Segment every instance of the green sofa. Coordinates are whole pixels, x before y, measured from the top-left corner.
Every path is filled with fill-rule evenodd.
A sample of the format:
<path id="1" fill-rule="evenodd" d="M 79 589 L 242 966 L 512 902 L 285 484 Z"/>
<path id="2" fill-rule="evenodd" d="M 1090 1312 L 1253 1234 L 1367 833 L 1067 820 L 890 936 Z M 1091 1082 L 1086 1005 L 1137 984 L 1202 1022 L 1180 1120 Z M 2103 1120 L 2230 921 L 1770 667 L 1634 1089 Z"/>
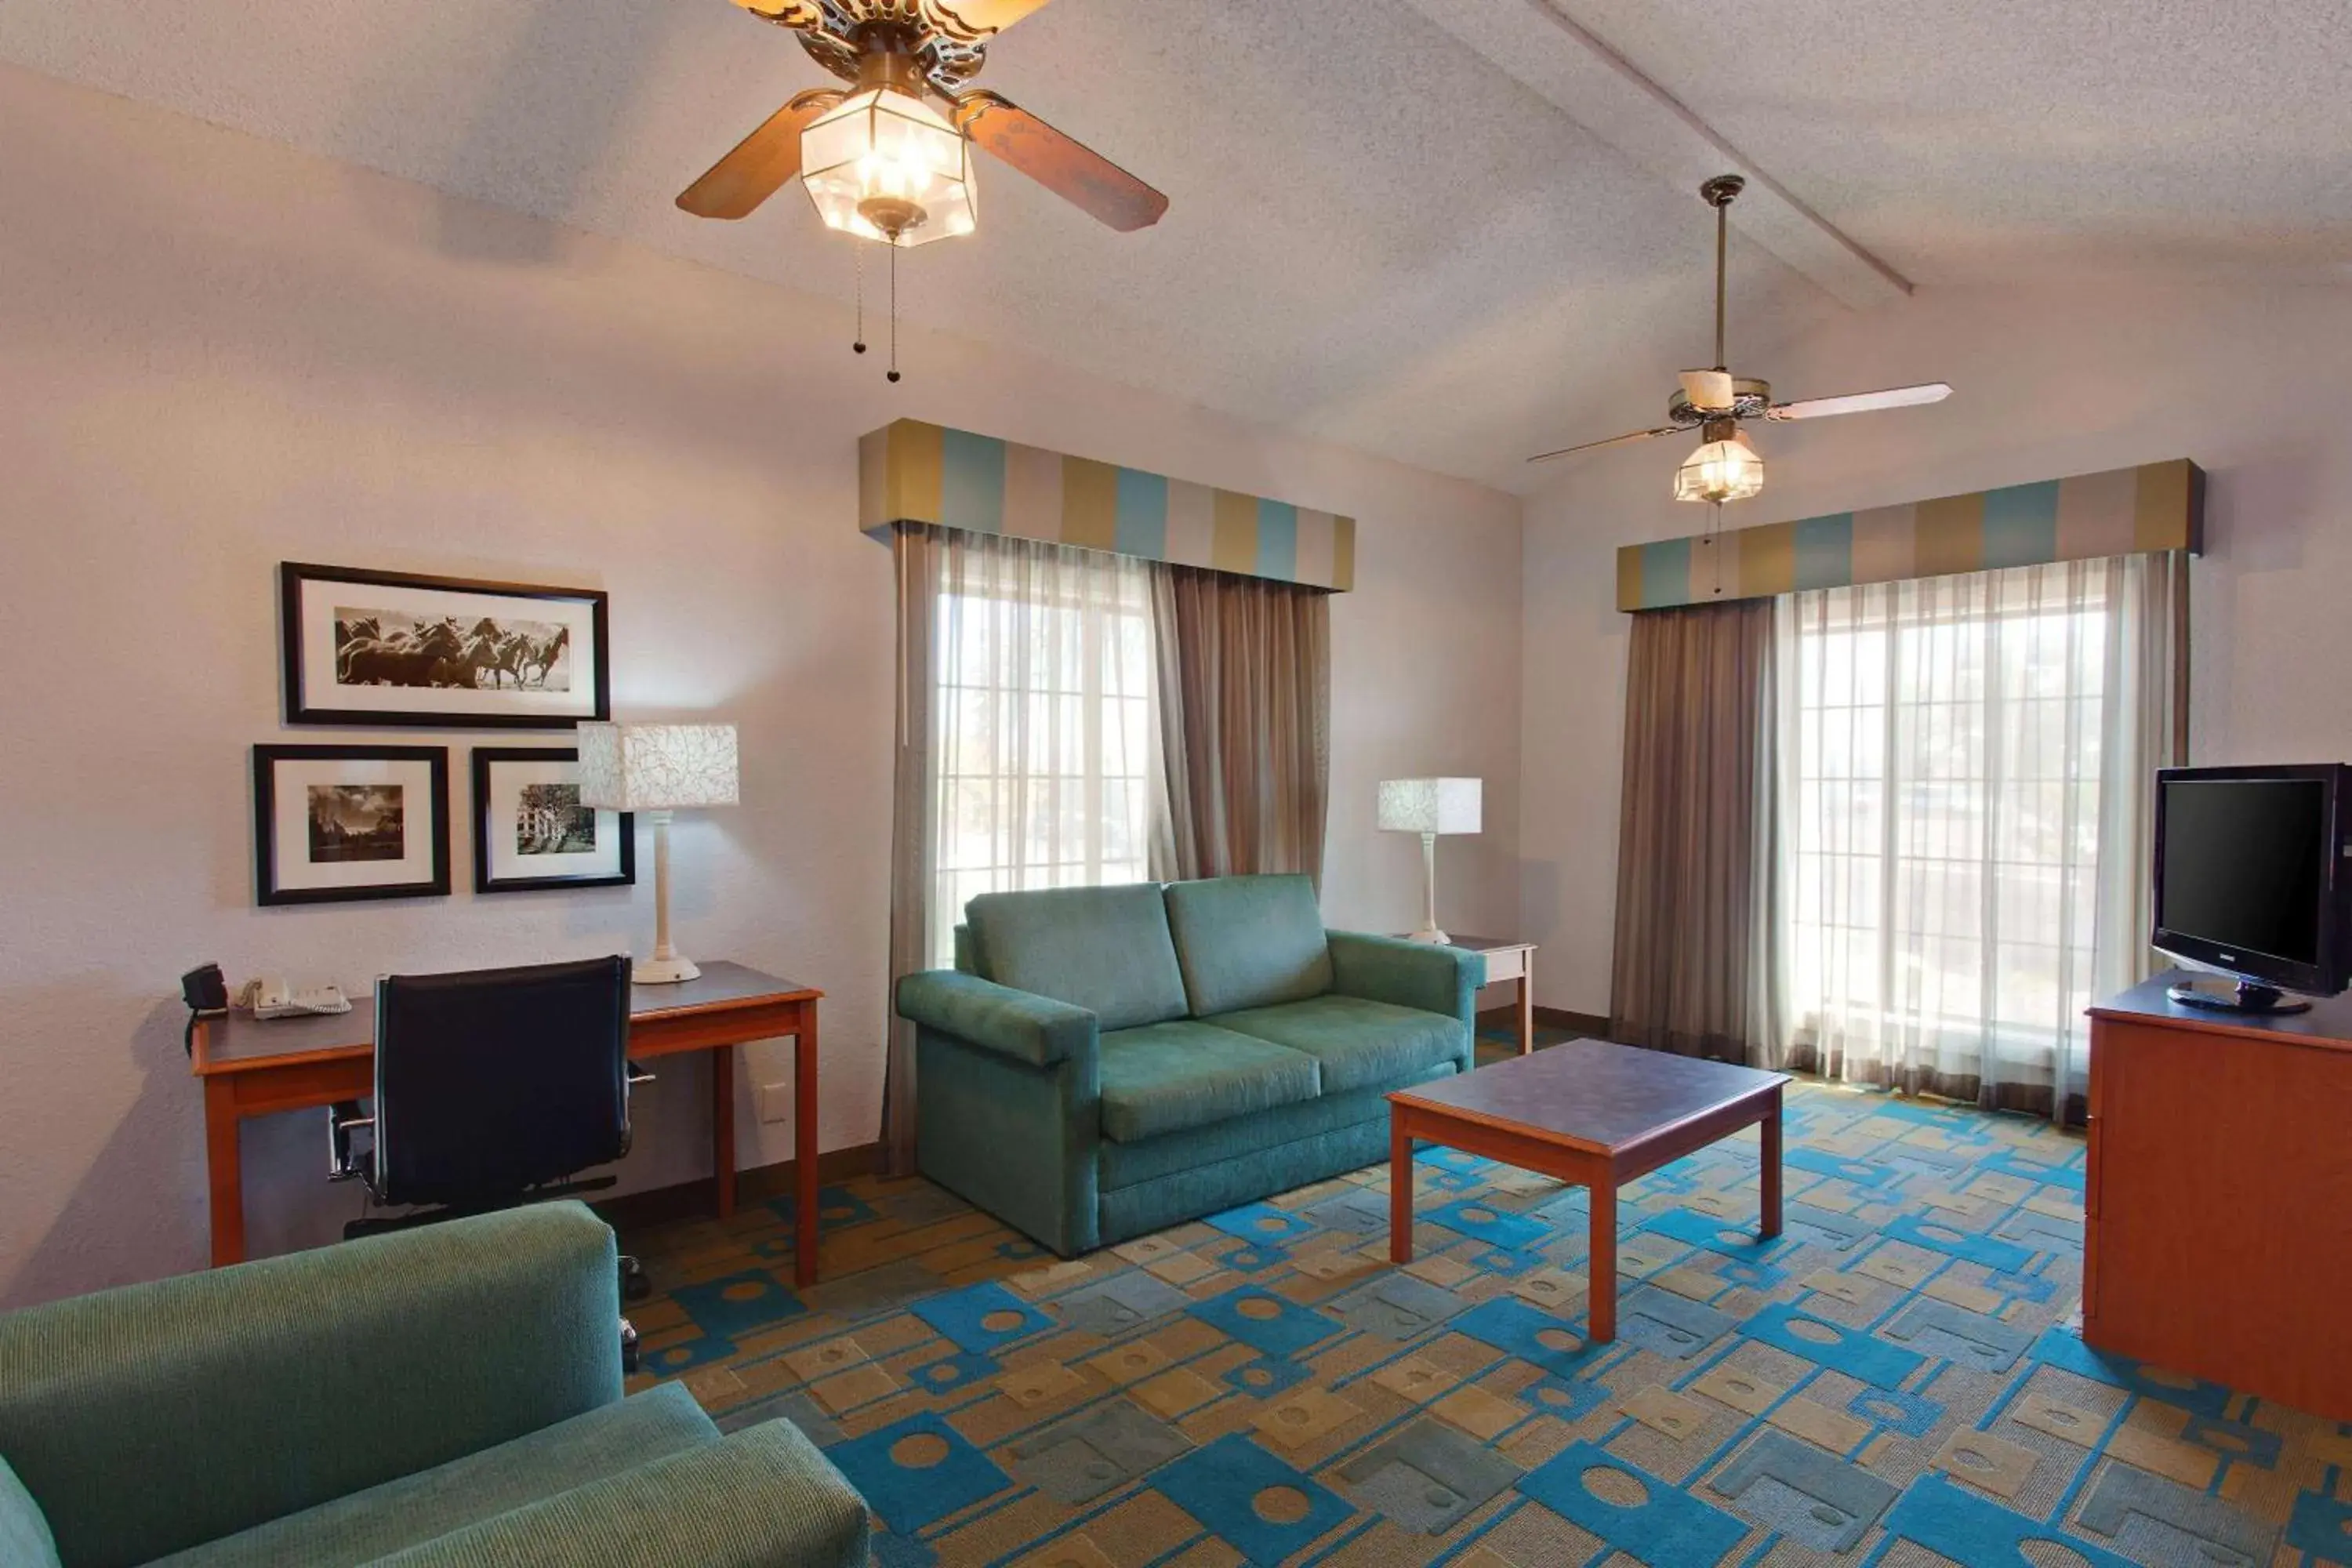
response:
<path id="1" fill-rule="evenodd" d="M 970 900 L 957 935 L 957 968 L 903 976 L 895 997 L 898 1013 L 917 1026 L 918 1154 L 923 1174 L 1068 1257 L 1374 1163 L 1388 1152 L 1387 1092 L 1469 1069 L 1483 957 L 1449 947 L 1324 929 L 1311 882 L 1301 875 L 986 894 Z"/>
<path id="2" fill-rule="evenodd" d="M 776 1419 L 722 1436 L 682 1385 L 671 1383 L 624 1399 L 616 1256 L 612 1232 L 582 1205 L 562 1202 L 470 1218 L 71 1300 L 0 1316 L 0 1561 L 14 1568 L 108 1568 L 161 1561 L 183 1568 L 255 1564 L 612 1568 L 662 1564 L 866 1568 L 869 1532 L 863 1501 L 824 1456 L 789 1423 Z"/>

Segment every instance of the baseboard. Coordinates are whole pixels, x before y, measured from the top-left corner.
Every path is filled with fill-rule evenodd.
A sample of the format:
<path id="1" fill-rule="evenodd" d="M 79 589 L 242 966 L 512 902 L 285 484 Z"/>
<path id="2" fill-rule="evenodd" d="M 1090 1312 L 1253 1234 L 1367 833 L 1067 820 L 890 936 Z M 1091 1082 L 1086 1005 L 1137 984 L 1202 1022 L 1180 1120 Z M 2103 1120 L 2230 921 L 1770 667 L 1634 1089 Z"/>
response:
<path id="1" fill-rule="evenodd" d="M 1536 1023 L 1542 1027 L 1563 1030 L 1576 1036 L 1604 1039 L 1608 1037 L 1609 1020 L 1604 1016 L 1577 1013 L 1537 1005 L 1532 1010 Z M 1483 1010 L 1475 1016 L 1480 1027 L 1517 1030 L 1517 1010 L 1514 1005 Z"/>
<path id="2" fill-rule="evenodd" d="M 675 1184 L 622 1195 L 590 1205 L 609 1224 L 623 1231 L 715 1215 L 716 1178 L 703 1177 Z M 771 1201 L 791 1194 L 797 1171 L 797 1161 L 785 1161 L 737 1172 L 738 1205 Z M 882 1145 L 877 1142 L 821 1152 L 817 1162 L 820 1183 L 837 1183 L 873 1173 L 881 1166 Z"/>

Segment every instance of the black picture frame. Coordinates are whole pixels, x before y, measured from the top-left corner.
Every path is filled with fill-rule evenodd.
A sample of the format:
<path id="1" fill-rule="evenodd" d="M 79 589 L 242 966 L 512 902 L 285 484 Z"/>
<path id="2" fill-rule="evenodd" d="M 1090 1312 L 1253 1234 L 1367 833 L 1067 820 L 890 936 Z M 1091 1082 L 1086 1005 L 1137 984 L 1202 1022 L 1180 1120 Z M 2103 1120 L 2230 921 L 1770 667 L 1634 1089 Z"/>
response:
<path id="1" fill-rule="evenodd" d="M 283 561 L 279 565 L 279 611 L 285 720 L 288 724 L 453 729 L 570 729 L 582 721 L 609 721 L 611 714 L 609 595 L 603 590 L 371 570 Z M 551 705 L 546 685 L 554 665 L 538 668 L 539 690 L 527 688 L 531 664 L 519 654 L 513 687 L 465 685 L 446 678 L 458 668 L 478 683 L 485 672 L 502 684 L 509 669 L 473 638 L 455 656 L 417 667 L 424 655 L 395 650 L 388 642 L 369 645 L 386 678 L 380 681 L 346 683 L 342 622 L 331 621 L 322 632 L 317 615 L 305 615 L 310 589 L 326 584 L 370 590 L 382 596 L 403 592 L 436 596 L 445 610 L 452 598 L 479 597 L 481 617 L 495 622 L 495 609 L 529 600 L 562 616 L 567 641 L 559 645 L 566 683 L 563 700 Z M 374 693 L 414 689 L 413 708 L 374 700 Z M 581 650 L 568 639 L 572 626 L 585 623 L 590 648 Z M 572 699 L 571 677 L 585 667 L 584 691 Z M 404 677 L 432 671 L 424 680 Z"/>
<path id="2" fill-rule="evenodd" d="M 495 876 L 490 859 L 495 827 L 489 819 L 493 803 L 494 771 L 499 764 L 578 761 L 577 747 L 476 747 L 470 752 L 471 809 L 475 892 L 481 894 L 570 889 L 635 885 L 635 814 L 625 812 L 614 813 L 618 840 L 618 872 L 614 874 L 521 878 Z"/>
<path id="3" fill-rule="evenodd" d="M 253 746 L 256 897 L 259 905 L 274 906 L 447 896 L 451 892 L 448 794 L 448 751 L 446 747 L 263 743 Z M 285 763 L 335 762 L 420 764 L 427 768 L 427 801 L 432 821 L 417 830 L 429 834 L 430 876 L 424 880 L 289 887 L 281 885 L 280 824 L 278 820 L 279 769 Z"/>

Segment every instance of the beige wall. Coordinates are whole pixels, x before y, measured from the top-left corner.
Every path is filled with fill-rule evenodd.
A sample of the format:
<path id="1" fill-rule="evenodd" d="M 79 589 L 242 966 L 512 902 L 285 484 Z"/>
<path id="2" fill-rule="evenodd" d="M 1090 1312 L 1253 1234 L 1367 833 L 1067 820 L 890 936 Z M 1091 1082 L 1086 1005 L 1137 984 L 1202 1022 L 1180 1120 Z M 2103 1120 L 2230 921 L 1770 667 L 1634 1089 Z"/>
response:
<path id="1" fill-rule="evenodd" d="M 9 679 L 9 742 L 0 750 L 0 1302 L 19 1303 L 198 1266 L 205 1254 L 199 1096 L 182 1058 L 175 975 L 201 961 L 362 987 L 378 971 L 522 962 L 649 943 L 651 889 L 473 898 L 462 752 L 499 735 L 350 732 L 351 738 L 452 742 L 457 893 L 446 900 L 265 910 L 252 907 L 247 748 L 257 741 L 335 739 L 279 725 L 272 571 L 283 558 L 598 585 L 612 592 L 616 710 L 625 717 L 715 713 L 741 726 L 744 805 L 681 820 L 677 845 L 680 944 L 792 973 L 826 989 L 822 1144 L 835 1149 L 877 1136 L 886 956 L 892 638 L 887 552 L 856 532 L 855 437 L 901 413 L 1359 516 L 1359 590 L 1334 605 L 1334 804 L 1326 903 L 1335 923 L 1398 926 L 1416 910 L 1418 847 L 1371 831 L 1373 782 L 1394 772 L 1475 773 L 1491 781 L 1486 837 L 1446 847 L 1447 920 L 1505 928 L 1516 912 L 1519 513 L 1516 499 L 1325 446 L 1283 438 L 1051 364 L 944 336 L 910 335 L 899 390 L 849 353 L 846 312 L 809 298 L 475 205 L 172 115 L 0 67 L 0 657 Z M 326 1240 L 358 1206 L 354 1188 L 326 1188 L 318 1116 L 247 1124 L 249 1211 L 257 1253 Z M 695 1176 L 707 1149 L 707 1080 L 687 1068 L 644 1093 L 629 1189 Z M 744 1163 L 782 1158 L 790 1127 L 756 1125 L 745 1093 Z M 744 1068 L 745 1088 L 787 1076 L 788 1052 L 761 1047 Z"/>
<path id="2" fill-rule="evenodd" d="M 2089 286 L 2025 291 L 1931 290 L 1800 342 L 1738 356 L 1769 373 L 1781 396 L 1798 397 L 1946 379 L 1955 395 L 1933 408 L 1767 428 L 1758 434 L 1769 479 L 1765 496 L 1726 513 L 1727 526 L 1810 516 L 2188 456 L 2209 472 L 2208 552 L 2192 569 L 2192 756 L 2204 763 L 2352 759 L 2352 445 L 2329 383 L 2352 359 L 2352 287 L 2188 286 L 2117 278 Z M 1608 1007 L 1628 619 L 1614 609 L 1616 545 L 1697 532 L 1706 514 L 1667 499 L 1670 472 L 1687 443 L 1660 443 L 1586 457 L 1528 505 L 1525 584 L 1522 923 L 1545 946 L 1538 989 L 1545 1005 L 1599 1014 Z"/>

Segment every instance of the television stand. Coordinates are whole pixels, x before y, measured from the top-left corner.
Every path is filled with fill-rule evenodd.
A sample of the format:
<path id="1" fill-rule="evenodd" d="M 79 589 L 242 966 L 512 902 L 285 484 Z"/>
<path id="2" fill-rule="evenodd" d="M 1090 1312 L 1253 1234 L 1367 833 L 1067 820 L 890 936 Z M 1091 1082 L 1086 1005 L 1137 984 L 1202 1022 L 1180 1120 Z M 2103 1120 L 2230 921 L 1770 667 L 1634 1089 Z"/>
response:
<path id="1" fill-rule="evenodd" d="M 2182 1005 L 2210 1011 L 2245 1015 L 2281 1016 L 2309 1012 L 2312 1004 L 2306 1000 L 2287 998 L 2280 989 L 2247 980 L 2221 976 L 2200 980 L 2188 980 L 2170 985 L 2166 994 L 2170 1000 Z"/>
<path id="2" fill-rule="evenodd" d="M 2336 1421 L 2352 1420 L 2352 1357 L 2345 1352 L 2346 1301 L 2352 1301 L 2352 1166 L 2344 1138 L 2352 1122 L 2352 996 L 2320 1001 L 2305 1015 L 2240 1015 L 2195 1010 L 2168 1000 L 2168 986 L 2191 977 L 2176 970 L 2091 1009 L 2082 1339 L 2091 1347 L 2137 1358 Z"/>

